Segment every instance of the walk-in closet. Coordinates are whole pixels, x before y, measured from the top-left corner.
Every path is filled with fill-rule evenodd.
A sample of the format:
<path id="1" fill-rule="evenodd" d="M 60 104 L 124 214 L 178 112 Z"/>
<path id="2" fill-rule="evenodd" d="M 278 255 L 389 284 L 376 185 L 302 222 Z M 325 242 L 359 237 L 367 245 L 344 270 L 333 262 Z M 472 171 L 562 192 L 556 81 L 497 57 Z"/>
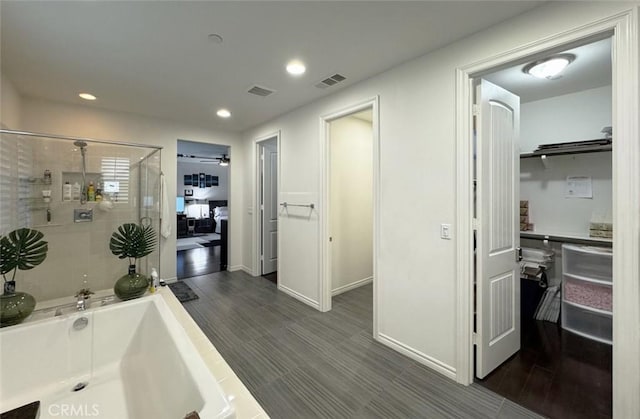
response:
<path id="1" fill-rule="evenodd" d="M 519 211 L 521 257 L 520 264 L 520 350 L 477 383 L 543 415 L 554 418 L 578 417 L 585 418 L 604 418 L 612 416 L 612 331 L 613 305 L 612 240 L 615 233 L 612 218 L 612 150 L 615 145 L 615 131 L 612 126 L 611 39 L 604 39 L 549 55 L 566 58 L 568 64 L 561 74 L 538 79 L 527 73 L 537 62 L 527 63 L 481 77 L 520 98 L 519 129 L 520 154 Z"/>

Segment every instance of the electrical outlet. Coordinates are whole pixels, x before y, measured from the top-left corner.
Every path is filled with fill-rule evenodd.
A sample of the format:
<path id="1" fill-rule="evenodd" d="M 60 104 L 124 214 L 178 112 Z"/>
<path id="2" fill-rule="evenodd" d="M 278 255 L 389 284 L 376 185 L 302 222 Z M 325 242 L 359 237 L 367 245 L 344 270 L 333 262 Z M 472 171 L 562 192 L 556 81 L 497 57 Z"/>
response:
<path id="1" fill-rule="evenodd" d="M 441 238 L 443 239 L 450 240 L 452 237 L 451 224 L 441 224 Z"/>

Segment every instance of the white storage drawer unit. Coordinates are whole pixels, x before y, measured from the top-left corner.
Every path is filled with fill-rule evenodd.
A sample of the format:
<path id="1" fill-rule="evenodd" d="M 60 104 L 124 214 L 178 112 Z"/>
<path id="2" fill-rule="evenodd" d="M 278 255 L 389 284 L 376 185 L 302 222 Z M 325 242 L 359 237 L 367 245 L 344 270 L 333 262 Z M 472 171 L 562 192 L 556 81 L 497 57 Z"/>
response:
<path id="1" fill-rule="evenodd" d="M 562 328 L 589 338 L 611 344 L 612 340 L 612 311 L 613 307 L 612 290 L 613 285 L 612 270 L 612 249 L 564 244 L 562 248 L 563 281 L 562 300 Z"/>
<path id="2" fill-rule="evenodd" d="M 607 282 L 612 282 L 612 253 L 611 249 L 597 247 L 563 244 L 562 248 L 563 262 L 563 274 L 569 274 Z"/>
<path id="3" fill-rule="evenodd" d="M 568 274 L 563 275 L 563 293 L 565 301 L 587 307 L 610 312 L 612 311 L 612 284 L 593 280 L 586 279 Z"/>
<path id="4" fill-rule="evenodd" d="M 580 307 L 574 306 L 570 304 L 563 304 L 562 309 L 562 327 L 566 330 L 573 332 L 588 338 L 611 344 L 612 340 L 612 315 L 597 312 Z"/>

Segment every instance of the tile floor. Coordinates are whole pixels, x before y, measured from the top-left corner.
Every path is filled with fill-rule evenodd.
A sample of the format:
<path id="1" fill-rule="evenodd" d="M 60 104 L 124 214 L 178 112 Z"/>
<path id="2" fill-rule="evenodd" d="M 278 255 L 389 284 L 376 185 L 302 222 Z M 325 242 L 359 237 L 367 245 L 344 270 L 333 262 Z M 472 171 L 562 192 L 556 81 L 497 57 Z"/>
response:
<path id="1" fill-rule="evenodd" d="M 269 416 L 274 418 L 535 418 L 539 416 L 477 385 L 461 386 L 372 339 L 372 286 L 366 286 L 335 297 L 332 312 L 322 313 L 278 291 L 275 284 L 261 277 L 254 278 L 242 272 L 221 272 L 185 280 L 201 298 L 184 303 L 184 307 Z"/>

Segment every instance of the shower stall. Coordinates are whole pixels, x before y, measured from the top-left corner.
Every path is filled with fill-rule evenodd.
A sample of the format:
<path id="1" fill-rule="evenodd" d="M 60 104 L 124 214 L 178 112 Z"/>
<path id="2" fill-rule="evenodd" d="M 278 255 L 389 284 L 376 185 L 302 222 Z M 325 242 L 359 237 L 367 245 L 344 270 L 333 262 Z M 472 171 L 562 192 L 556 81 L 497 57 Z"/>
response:
<path id="1" fill-rule="evenodd" d="M 112 233 L 123 223 L 151 225 L 160 238 L 161 190 L 161 147 L 47 135 L 6 130 L 0 130 L 0 236 L 22 227 L 38 230 L 43 233 L 49 249 L 46 260 L 35 269 L 20 271 L 16 278 L 16 289 L 33 295 L 38 303 L 72 297 L 82 288 L 109 294 L 116 280 L 127 273 L 128 263 L 111 254 L 109 243 Z M 159 246 L 156 242 L 155 251 L 138 262 L 138 271 L 148 276 L 153 268 L 160 270 Z"/>

